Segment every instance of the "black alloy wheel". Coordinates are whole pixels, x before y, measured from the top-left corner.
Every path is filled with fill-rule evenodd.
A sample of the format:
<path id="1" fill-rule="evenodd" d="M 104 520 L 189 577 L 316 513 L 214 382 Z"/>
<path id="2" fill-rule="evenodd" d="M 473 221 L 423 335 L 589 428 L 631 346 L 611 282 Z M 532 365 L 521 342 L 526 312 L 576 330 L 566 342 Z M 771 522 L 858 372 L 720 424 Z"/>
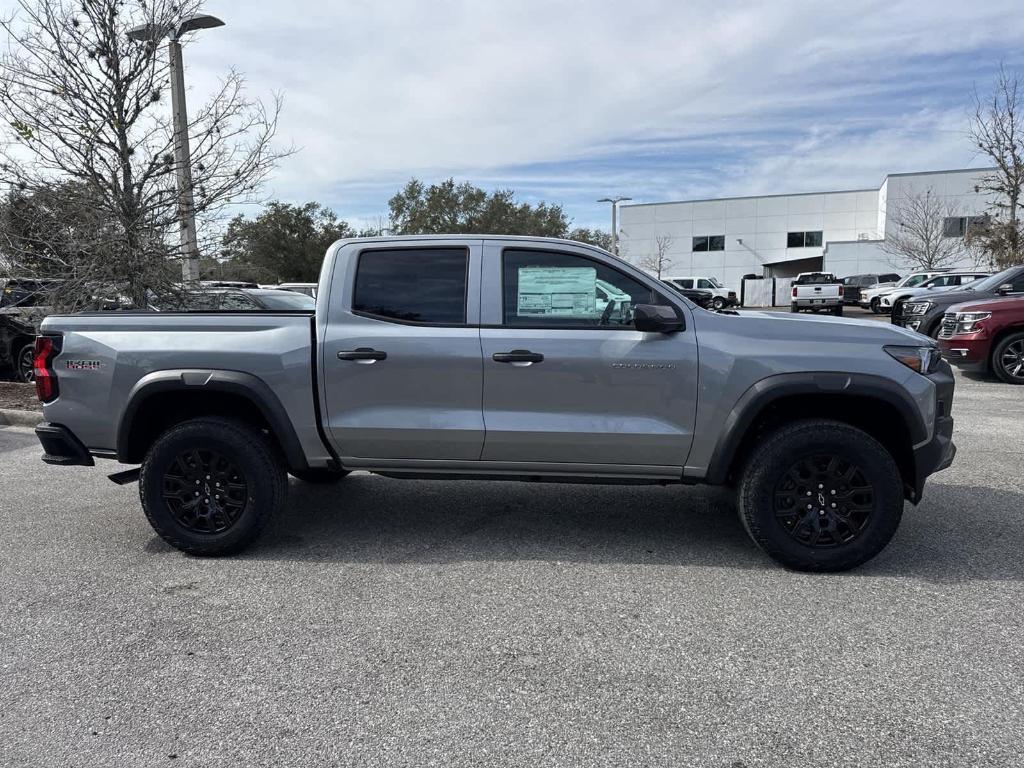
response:
<path id="1" fill-rule="evenodd" d="M 776 486 L 774 496 L 774 512 L 777 520 L 790 537 L 803 544 L 815 548 L 833 547 L 849 543 L 857 539 L 868 524 L 875 509 L 875 490 L 859 466 L 844 458 L 833 454 L 815 454 L 801 459 L 791 466 Z"/>
<path id="2" fill-rule="evenodd" d="M 248 500 L 248 488 L 244 473 L 228 458 L 217 451 L 205 449 L 189 449 L 178 454 L 165 472 L 162 479 L 162 495 L 174 520 L 187 531 L 198 534 L 220 534 L 232 528 L 242 515 Z"/>

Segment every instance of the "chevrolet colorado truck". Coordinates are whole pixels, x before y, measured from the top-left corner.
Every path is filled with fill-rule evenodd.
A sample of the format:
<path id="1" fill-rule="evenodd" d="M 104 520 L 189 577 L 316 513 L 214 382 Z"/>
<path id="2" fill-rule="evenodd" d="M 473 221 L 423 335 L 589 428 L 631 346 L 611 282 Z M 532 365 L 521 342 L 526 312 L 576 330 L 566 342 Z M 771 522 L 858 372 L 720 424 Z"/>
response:
<path id="1" fill-rule="evenodd" d="M 761 313 L 706 312 L 640 270 L 597 248 L 567 241 L 534 238 L 426 236 L 339 240 L 325 254 L 315 311 L 120 312 L 47 317 L 35 345 L 35 378 L 46 421 L 36 429 L 48 464 L 92 465 L 99 458 L 140 466 L 111 476 L 122 483 L 138 478 L 142 508 L 155 531 L 171 545 L 194 555 L 220 555 L 245 548 L 286 504 L 289 473 L 302 482 L 336 482 L 355 469 L 398 478 L 476 478 L 534 481 L 726 485 L 735 488 L 740 519 L 754 541 L 778 562 L 795 569 L 830 571 L 852 568 L 877 554 L 895 534 L 906 501 L 919 502 L 926 478 L 952 462 L 952 371 L 930 339 L 880 323 Z"/>

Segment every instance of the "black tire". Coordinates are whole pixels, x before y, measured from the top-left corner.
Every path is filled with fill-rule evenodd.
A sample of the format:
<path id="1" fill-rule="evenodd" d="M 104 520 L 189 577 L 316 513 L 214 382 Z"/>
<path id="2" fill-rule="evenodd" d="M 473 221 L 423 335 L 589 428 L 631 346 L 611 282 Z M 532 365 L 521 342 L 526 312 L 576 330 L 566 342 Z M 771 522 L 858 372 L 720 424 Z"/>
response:
<path id="1" fill-rule="evenodd" d="M 992 369 L 996 376 L 1005 383 L 1020 385 L 1024 384 L 1024 333 L 1019 332 L 1007 336 L 1000 340 L 993 350 L 991 360 Z"/>
<path id="2" fill-rule="evenodd" d="M 139 488 L 143 509 L 153 529 L 168 544 L 186 553 L 201 556 L 225 555 L 240 551 L 256 539 L 274 515 L 284 507 L 287 493 L 287 475 L 278 449 L 263 432 L 247 424 L 224 418 L 210 417 L 191 420 L 174 426 L 161 435 L 149 450 L 142 465 Z M 228 502 L 210 504 L 210 497 L 218 498 L 221 479 L 224 486 L 220 491 Z M 196 482 L 195 501 L 192 496 L 191 482 Z M 174 496 L 165 496 L 165 490 L 177 490 Z M 221 464 L 212 459 L 213 455 L 222 458 Z"/>
<path id="3" fill-rule="evenodd" d="M 29 383 L 34 382 L 34 342 L 29 342 L 19 347 L 14 358 L 15 363 L 14 368 L 14 372 L 18 381 Z"/>
<path id="4" fill-rule="evenodd" d="M 727 302 L 723 297 L 717 296 L 712 299 L 712 306 L 714 310 L 719 311 L 723 310 L 726 306 Z"/>
<path id="5" fill-rule="evenodd" d="M 833 308 L 832 314 L 838 317 L 842 317 L 844 313 L 844 309 L 842 305 L 839 305 Z"/>
<path id="6" fill-rule="evenodd" d="M 313 484 L 332 484 L 338 482 L 348 475 L 349 471 L 341 470 L 319 469 L 309 469 L 305 470 L 294 470 L 289 473 L 297 479 L 303 482 Z"/>
<path id="7" fill-rule="evenodd" d="M 795 303 L 791 303 L 791 313 L 796 313 L 800 312 L 798 307 Z"/>
<path id="8" fill-rule="evenodd" d="M 833 572 L 851 569 L 876 556 L 889 542 L 900 524 L 903 508 L 903 485 L 897 466 L 888 451 L 867 433 L 842 423 L 824 420 L 803 420 L 778 429 L 762 440 L 748 460 L 738 488 L 738 508 L 741 521 L 752 539 L 773 559 L 794 571 Z M 798 467 L 805 467 L 810 490 L 799 484 Z M 805 510 L 803 503 L 806 498 L 813 505 Z M 823 533 L 822 525 L 832 528 Z M 833 513 L 830 505 L 839 504 Z"/>
<path id="9" fill-rule="evenodd" d="M 881 314 L 883 310 L 881 309 L 880 302 L 880 298 L 872 298 L 870 301 L 870 309 L 873 314 Z"/>

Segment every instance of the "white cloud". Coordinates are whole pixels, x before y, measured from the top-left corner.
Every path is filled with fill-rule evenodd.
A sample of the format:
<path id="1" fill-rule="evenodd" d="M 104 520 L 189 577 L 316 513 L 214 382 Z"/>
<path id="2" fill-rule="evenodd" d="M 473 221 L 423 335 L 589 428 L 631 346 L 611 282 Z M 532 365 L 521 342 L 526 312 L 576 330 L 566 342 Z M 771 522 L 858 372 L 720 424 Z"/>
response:
<path id="1" fill-rule="evenodd" d="M 410 176 L 458 176 L 588 196 L 616 187 L 646 199 L 692 194 L 697 186 L 710 194 L 865 185 L 891 170 L 959 164 L 968 158 L 962 138 L 963 110 L 905 92 L 936 90 L 938 78 L 952 79 L 950 99 L 963 98 L 963 72 L 942 70 L 956 56 L 974 55 L 977 71 L 991 71 L 1001 56 L 1024 43 L 1024 20 L 1017 0 L 951 0 L 751 3 L 746 0 L 635 0 L 631 4 L 606 0 L 388 0 L 291 0 L 249 0 L 243 3 L 210 0 L 206 10 L 227 20 L 225 28 L 201 32 L 186 52 L 191 101 L 198 102 L 229 66 L 246 74 L 254 94 L 285 93 L 280 139 L 303 149 L 278 172 L 271 192 L 287 199 L 329 201 L 345 216 L 349 202 L 365 213 L 370 199 L 382 209 L 395 184 Z M 637 141 L 644 154 L 664 149 L 666 162 L 628 163 Z M 720 158 L 709 165 L 684 158 Z"/>

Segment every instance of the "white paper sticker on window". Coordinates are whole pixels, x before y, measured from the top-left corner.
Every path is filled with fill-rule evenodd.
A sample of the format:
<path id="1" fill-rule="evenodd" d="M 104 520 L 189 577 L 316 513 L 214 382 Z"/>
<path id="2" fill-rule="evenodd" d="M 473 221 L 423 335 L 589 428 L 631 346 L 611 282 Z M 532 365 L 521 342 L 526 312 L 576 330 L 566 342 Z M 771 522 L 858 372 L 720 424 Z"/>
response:
<path id="1" fill-rule="evenodd" d="M 571 317 L 593 317 L 596 313 L 596 267 L 520 267 L 518 271 L 518 293 L 517 314 Z"/>

